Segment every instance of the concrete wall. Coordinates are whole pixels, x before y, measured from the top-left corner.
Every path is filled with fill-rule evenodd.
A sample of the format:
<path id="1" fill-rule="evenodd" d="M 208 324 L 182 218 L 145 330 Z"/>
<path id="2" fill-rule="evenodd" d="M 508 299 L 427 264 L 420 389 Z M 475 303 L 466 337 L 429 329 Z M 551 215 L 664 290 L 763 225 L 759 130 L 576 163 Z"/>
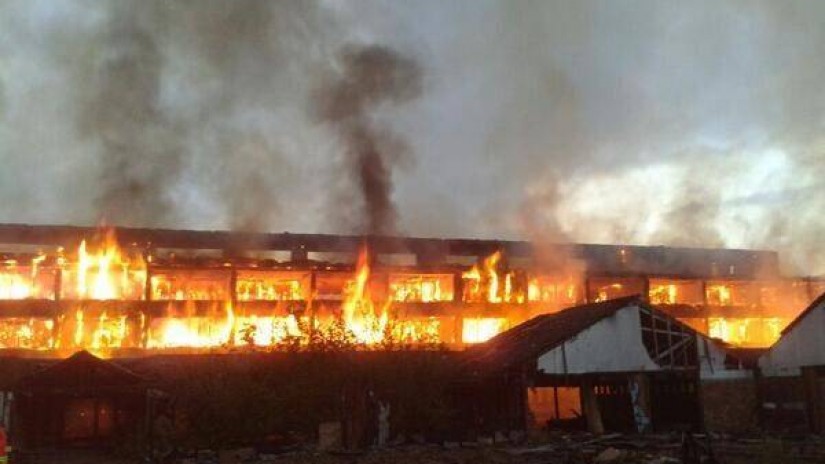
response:
<path id="1" fill-rule="evenodd" d="M 800 375 L 800 367 L 809 366 L 825 366 L 825 301 L 811 311 L 777 342 L 759 361 L 759 365 L 765 376 L 795 376 Z"/>
<path id="2" fill-rule="evenodd" d="M 642 342 L 639 309 L 635 307 L 628 307 L 618 311 L 611 317 L 606 318 L 586 329 L 570 340 L 539 357 L 538 368 L 548 374 L 575 374 L 621 372 L 657 371 L 662 370 L 651 358 Z"/>

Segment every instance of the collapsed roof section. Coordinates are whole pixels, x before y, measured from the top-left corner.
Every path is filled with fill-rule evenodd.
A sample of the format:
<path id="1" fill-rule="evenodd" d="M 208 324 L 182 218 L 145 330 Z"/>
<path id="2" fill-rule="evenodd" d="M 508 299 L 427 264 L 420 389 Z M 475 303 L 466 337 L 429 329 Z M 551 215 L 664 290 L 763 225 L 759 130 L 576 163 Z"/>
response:
<path id="1" fill-rule="evenodd" d="M 576 375 L 600 373 L 664 371 L 695 371 L 700 373 L 702 378 L 741 376 L 744 372 L 737 369 L 737 364 L 718 343 L 648 304 L 639 295 L 574 307 L 555 313 L 538 316 L 502 333 L 483 344 L 468 350 L 465 367 L 473 376 L 489 376 L 526 366 L 535 366 L 537 373 L 551 375 Z"/>

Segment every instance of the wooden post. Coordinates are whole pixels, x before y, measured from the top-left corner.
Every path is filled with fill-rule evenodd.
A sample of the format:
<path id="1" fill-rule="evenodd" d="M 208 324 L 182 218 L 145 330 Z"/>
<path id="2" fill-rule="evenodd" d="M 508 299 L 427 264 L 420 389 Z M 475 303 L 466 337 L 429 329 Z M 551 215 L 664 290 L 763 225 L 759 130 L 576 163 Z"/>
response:
<path id="1" fill-rule="evenodd" d="M 601 435 L 605 432 L 599 407 L 597 398 L 592 381 L 586 378 L 581 384 L 581 390 L 583 410 L 587 424 L 588 431 L 596 435 Z"/>
<path id="2" fill-rule="evenodd" d="M 649 431 L 652 425 L 652 419 L 649 380 L 647 376 L 643 373 L 629 375 L 629 386 L 635 424 L 639 433 L 643 433 Z"/>
<path id="3" fill-rule="evenodd" d="M 816 434 L 822 432 L 822 415 L 818 390 L 819 389 L 816 368 L 804 367 L 801 370 L 801 376 L 803 381 L 807 416 L 808 416 L 809 432 Z"/>

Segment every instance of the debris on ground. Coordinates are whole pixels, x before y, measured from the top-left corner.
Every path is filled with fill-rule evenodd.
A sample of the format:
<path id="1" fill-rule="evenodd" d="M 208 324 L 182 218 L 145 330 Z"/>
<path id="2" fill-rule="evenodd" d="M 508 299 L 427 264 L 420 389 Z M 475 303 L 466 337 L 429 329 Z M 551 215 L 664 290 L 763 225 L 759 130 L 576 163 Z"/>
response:
<path id="1" fill-rule="evenodd" d="M 163 462 L 170 464 L 377 464 L 383 463 L 404 464 L 683 464 L 752 464 L 825 463 L 825 440 L 817 437 L 798 437 L 794 439 L 764 438 L 739 438 L 716 435 L 653 434 L 637 435 L 612 434 L 596 436 L 585 433 L 549 433 L 538 438 L 534 437 L 522 444 L 498 443 L 494 440 L 452 441 L 437 445 L 408 440 L 403 444 L 376 449 L 352 451 L 339 448 L 321 449 L 316 444 L 275 446 L 271 443 L 220 450 L 209 449 L 178 451 Z M 76 459 L 63 452 L 53 461 L 43 457 L 25 462 L 73 464 L 121 464 L 129 461 L 92 457 L 86 454 Z"/>

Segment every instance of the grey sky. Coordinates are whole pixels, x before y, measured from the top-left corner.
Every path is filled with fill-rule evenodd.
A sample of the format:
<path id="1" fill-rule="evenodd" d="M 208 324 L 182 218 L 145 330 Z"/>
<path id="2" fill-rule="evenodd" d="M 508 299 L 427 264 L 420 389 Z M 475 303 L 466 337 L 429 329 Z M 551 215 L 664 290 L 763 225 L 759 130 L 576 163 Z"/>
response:
<path id="1" fill-rule="evenodd" d="M 346 46 L 382 46 L 418 63 L 423 75 L 420 95 L 400 104 L 374 104 L 366 117 L 405 149 L 390 163 L 399 231 L 409 235 L 490 237 L 593 242 L 775 248 L 780 250 L 789 266 L 802 273 L 825 273 L 825 171 L 825 3 L 817 1 L 443 1 L 322 1 L 318 2 L 198 1 L 5 1 L 0 7 L 0 221 L 90 224 L 102 219 L 126 225 L 202 228 L 242 228 L 303 232 L 351 232 L 353 220 L 340 217 L 363 201 L 346 168 L 345 144 L 338 130 L 313 118 L 311 101 L 325 77 L 341 71 L 340 52 Z"/>

